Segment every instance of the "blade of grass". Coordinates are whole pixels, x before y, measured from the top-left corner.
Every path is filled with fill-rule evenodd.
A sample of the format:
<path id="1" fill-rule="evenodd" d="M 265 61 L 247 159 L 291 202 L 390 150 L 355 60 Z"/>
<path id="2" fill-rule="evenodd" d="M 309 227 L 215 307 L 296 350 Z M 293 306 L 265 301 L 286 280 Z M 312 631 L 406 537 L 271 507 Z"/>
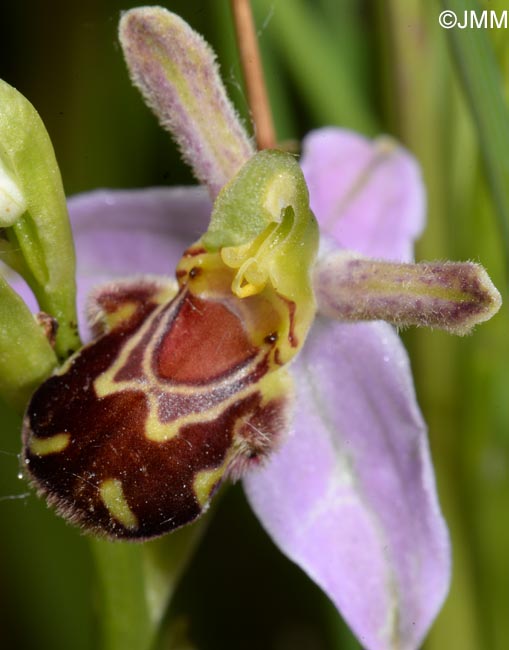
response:
<path id="1" fill-rule="evenodd" d="M 388 117 L 392 128 L 417 157 L 422 167 L 428 196 L 428 226 L 419 246 L 418 258 L 448 257 L 458 249 L 458 233 L 468 228 L 461 207 L 471 208 L 472 171 L 476 171 L 471 132 L 463 106 L 458 102 L 458 93 L 447 55 L 446 34 L 439 27 L 437 5 L 426 0 L 380 0 L 377 4 L 382 56 Z M 458 424 L 458 412 L 464 398 L 458 376 L 458 359 L 462 353 L 461 343 L 438 333 L 419 331 L 405 337 L 411 346 L 417 390 L 429 428 L 441 502 L 450 529 L 453 546 L 453 578 L 450 595 L 424 646 L 431 649 L 448 647 L 452 644 L 470 650 L 484 646 L 472 558 L 475 552 L 463 510 L 463 484 L 455 480 L 461 470 L 462 458 L 458 452 L 463 444 L 464 431 Z M 470 255 L 475 249 L 467 247 Z"/>
<path id="2" fill-rule="evenodd" d="M 316 120 L 321 124 L 339 124 L 369 134 L 376 134 L 379 130 L 376 119 L 362 94 L 350 69 L 348 59 L 342 55 L 337 43 L 337 36 L 320 14 L 302 0 L 294 0 L 290 3 L 281 1 L 276 3 L 271 0 L 258 0 L 252 5 L 259 22 L 260 17 L 268 15 L 273 10 L 274 14 L 267 27 L 267 31 L 282 53 L 288 68 Z"/>
<path id="3" fill-rule="evenodd" d="M 454 57 L 477 129 L 486 171 L 499 222 L 499 227 L 505 250 L 509 251 L 509 152 L 508 148 L 509 138 L 509 109 L 503 98 L 502 79 L 488 32 L 484 29 L 462 29 L 454 28 L 447 31 Z M 478 3 L 472 0 L 442 0 L 442 7 L 455 12 L 457 16 L 463 16 L 464 12 L 477 11 L 478 17 L 481 11 Z M 509 262 L 506 271 L 509 273 Z"/>

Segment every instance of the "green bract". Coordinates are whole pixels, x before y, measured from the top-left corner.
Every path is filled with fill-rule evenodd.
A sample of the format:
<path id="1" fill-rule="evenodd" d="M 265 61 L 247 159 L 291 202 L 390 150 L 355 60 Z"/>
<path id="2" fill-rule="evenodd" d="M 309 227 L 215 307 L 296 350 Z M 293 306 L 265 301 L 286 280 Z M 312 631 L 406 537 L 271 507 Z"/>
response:
<path id="1" fill-rule="evenodd" d="M 0 275 L 0 395 L 15 407 L 23 408 L 31 393 L 51 372 L 57 363 L 56 357 L 42 329 L 38 324 L 22 300 Z"/>
<path id="2" fill-rule="evenodd" d="M 2 194 L 5 200 L 12 203 L 8 213 L 10 218 L 3 219 L 5 241 L 2 247 L 5 261 L 22 274 L 34 293 L 41 309 L 57 320 L 56 352 L 61 359 L 79 347 L 76 322 L 75 299 L 75 262 L 72 238 L 60 174 L 51 142 L 41 119 L 31 104 L 17 91 L 0 79 L 0 179 Z M 3 319 L 6 329 L 0 343 L 8 345 L 9 336 L 18 336 L 23 327 L 34 327 L 15 319 L 11 323 L 4 314 Z M 29 312 L 17 313 L 17 318 L 33 320 Z M 2 310 L 6 299 L 2 290 Z M 9 373 L 9 368 L 3 368 L 3 373 Z"/>

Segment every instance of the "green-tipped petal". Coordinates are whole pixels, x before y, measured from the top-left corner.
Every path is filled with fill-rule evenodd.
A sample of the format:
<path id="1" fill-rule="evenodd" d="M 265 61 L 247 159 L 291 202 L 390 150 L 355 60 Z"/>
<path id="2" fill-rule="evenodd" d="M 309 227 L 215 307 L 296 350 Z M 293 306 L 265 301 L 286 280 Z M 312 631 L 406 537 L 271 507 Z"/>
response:
<path id="1" fill-rule="evenodd" d="M 63 358 L 79 346 L 76 324 L 74 272 L 75 268 L 74 249 L 60 174 L 51 142 L 41 119 L 31 104 L 17 90 L 0 80 L 0 156 L 5 176 L 11 180 L 18 192 L 19 215 L 5 233 L 14 248 L 18 248 L 24 264 L 19 267 L 37 297 L 41 309 L 56 319 L 59 326 L 56 343 L 56 351 Z"/>
<path id="2" fill-rule="evenodd" d="M 255 151 L 228 98 L 219 75 L 214 53 L 201 36 L 190 28 L 180 17 L 160 7 L 144 7 L 130 10 L 124 14 L 120 22 L 119 37 L 132 80 L 165 129 L 171 133 L 179 146 L 185 160 L 192 168 L 197 179 L 208 186 L 212 198 L 231 179 Z"/>
<path id="3" fill-rule="evenodd" d="M 43 331 L 20 297 L 9 286 L 0 275 L 0 394 L 7 402 L 20 409 L 24 407 L 33 390 L 45 379 L 49 376 L 57 363 L 56 357 Z"/>
<path id="4" fill-rule="evenodd" d="M 463 335 L 470 333 L 474 326 L 489 319 L 499 310 L 501 303 L 500 295 L 482 266 L 469 262 L 442 262 L 411 264 L 401 264 L 364 258 L 348 253 L 335 253 L 325 258 L 317 265 L 314 275 L 314 283 L 319 309 L 323 314 L 335 319 L 345 321 L 384 320 L 399 326 L 422 326 L 444 329 L 454 334 Z"/>

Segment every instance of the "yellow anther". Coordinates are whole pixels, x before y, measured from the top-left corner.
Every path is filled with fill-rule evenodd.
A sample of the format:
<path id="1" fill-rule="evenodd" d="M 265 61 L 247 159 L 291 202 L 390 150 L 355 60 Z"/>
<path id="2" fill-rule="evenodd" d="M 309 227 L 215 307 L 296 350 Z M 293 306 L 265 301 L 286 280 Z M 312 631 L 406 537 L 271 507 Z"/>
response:
<path id="1" fill-rule="evenodd" d="M 226 247 L 221 250 L 221 256 L 224 263 L 231 268 L 239 269 L 232 283 L 231 290 L 237 296 L 242 299 L 262 292 L 269 279 L 269 268 L 273 251 L 279 238 L 282 224 L 278 223 L 272 223 L 254 240 L 245 244 L 233 247 Z"/>
<path id="2" fill-rule="evenodd" d="M 248 242 L 247 244 L 236 246 L 225 247 L 221 249 L 221 257 L 223 261 L 228 267 L 233 268 L 239 268 L 248 255 L 253 245 L 253 242 Z"/>
<path id="3" fill-rule="evenodd" d="M 268 275 L 265 269 L 261 269 L 256 258 L 251 257 L 241 266 L 232 283 L 232 292 L 241 299 L 261 292 L 264 288 L 267 281 Z"/>

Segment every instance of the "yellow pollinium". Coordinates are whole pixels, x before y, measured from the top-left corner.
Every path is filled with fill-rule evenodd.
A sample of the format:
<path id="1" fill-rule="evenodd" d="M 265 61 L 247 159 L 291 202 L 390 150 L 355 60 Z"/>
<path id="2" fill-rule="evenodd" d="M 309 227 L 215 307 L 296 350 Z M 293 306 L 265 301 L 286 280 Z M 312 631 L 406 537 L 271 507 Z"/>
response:
<path id="1" fill-rule="evenodd" d="M 120 324 L 126 321 L 134 315 L 137 309 L 137 304 L 134 302 L 124 302 L 114 311 L 110 313 L 105 313 L 104 316 L 107 325 L 108 331 L 113 329 Z"/>
<path id="2" fill-rule="evenodd" d="M 283 224 L 272 223 L 257 237 L 251 242 L 237 246 L 224 247 L 221 251 L 221 257 L 223 261 L 229 268 L 238 269 L 231 286 L 232 292 L 240 299 L 260 293 L 265 287 L 269 279 L 271 256 L 271 251 L 275 246 L 278 239 L 278 232 Z"/>

